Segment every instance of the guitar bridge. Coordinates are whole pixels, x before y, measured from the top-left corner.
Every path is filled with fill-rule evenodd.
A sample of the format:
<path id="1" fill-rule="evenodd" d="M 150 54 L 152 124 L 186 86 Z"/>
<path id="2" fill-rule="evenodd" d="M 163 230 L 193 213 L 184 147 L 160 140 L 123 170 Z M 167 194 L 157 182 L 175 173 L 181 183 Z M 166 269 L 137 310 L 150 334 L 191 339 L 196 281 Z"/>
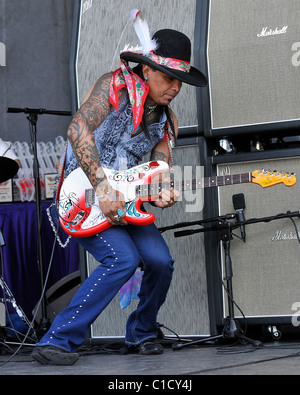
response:
<path id="1" fill-rule="evenodd" d="M 85 215 L 85 210 L 84 212 L 83 210 L 79 212 L 76 216 L 71 223 L 72 223 L 73 226 L 75 226 L 79 223 L 80 223 L 82 219 L 83 219 Z"/>

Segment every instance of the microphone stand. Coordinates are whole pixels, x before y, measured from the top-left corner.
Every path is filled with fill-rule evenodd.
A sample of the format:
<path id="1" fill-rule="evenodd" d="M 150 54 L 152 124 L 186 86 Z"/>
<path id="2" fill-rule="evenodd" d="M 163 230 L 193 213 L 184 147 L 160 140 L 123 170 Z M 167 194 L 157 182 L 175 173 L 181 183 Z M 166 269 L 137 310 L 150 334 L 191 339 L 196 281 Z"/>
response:
<path id="1" fill-rule="evenodd" d="M 28 114 L 27 118 L 29 121 L 31 140 L 31 145 L 33 153 L 33 174 L 35 182 L 35 195 L 36 205 L 37 227 L 37 249 L 38 247 L 37 255 L 38 265 L 40 276 L 41 289 L 43 292 L 44 286 L 44 278 L 42 244 L 41 226 L 42 214 L 41 193 L 41 189 L 38 158 L 37 151 L 37 125 L 38 115 L 47 114 L 53 115 L 70 116 L 73 114 L 67 111 L 55 111 L 43 109 L 17 108 L 10 107 L 6 109 L 8 113 L 23 113 Z M 41 303 L 41 317 L 40 322 L 38 325 L 37 333 L 39 337 L 42 337 L 48 330 L 50 326 L 50 321 L 47 316 L 45 295 L 44 294 Z"/>
<path id="2" fill-rule="evenodd" d="M 202 232 L 212 231 L 216 231 L 218 241 L 222 241 L 225 255 L 225 278 L 227 286 L 228 306 L 228 315 L 225 319 L 223 330 L 221 335 L 212 336 L 199 340 L 193 341 L 189 341 L 185 343 L 176 343 L 172 345 L 173 350 L 179 350 L 186 346 L 199 344 L 214 340 L 223 339 L 237 339 L 253 345 L 255 348 L 259 348 L 263 346 L 262 342 L 246 337 L 238 322 L 235 318 L 234 309 L 232 279 L 233 275 L 232 262 L 230 252 L 230 242 L 233 238 L 232 234 L 232 230 L 238 228 L 242 225 L 251 224 L 261 222 L 269 222 L 273 220 L 287 218 L 300 217 L 300 212 L 287 212 L 279 215 L 257 219 L 251 219 L 240 223 L 234 222 L 228 222 L 228 219 L 236 218 L 236 214 L 230 214 L 209 219 L 196 221 L 189 223 L 182 223 L 158 229 L 162 232 L 173 229 L 197 225 L 202 225 L 211 222 L 216 222 L 216 224 L 211 226 L 200 229 L 190 230 L 177 232 L 173 233 L 175 237 L 180 237 Z"/>

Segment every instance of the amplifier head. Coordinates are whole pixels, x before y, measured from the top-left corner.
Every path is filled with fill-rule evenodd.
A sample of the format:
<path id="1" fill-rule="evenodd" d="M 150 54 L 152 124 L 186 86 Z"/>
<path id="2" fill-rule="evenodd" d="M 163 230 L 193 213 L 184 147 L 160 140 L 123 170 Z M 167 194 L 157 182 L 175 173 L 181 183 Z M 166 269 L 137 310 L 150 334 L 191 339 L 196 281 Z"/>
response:
<path id="1" fill-rule="evenodd" d="M 255 0 L 247 2 L 214 0 L 209 2 L 208 39 L 207 44 L 207 60 L 209 80 L 209 93 L 205 104 L 206 110 L 210 112 L 210 117 L 206 119 L 205 132 L 207 136 L 221 136 L 253 131 L 258 131 L 262 132 L 277 129 L 283 130 L 300 126 L 299 112 L 300 98 L 298 91 L 299 70 L 300 62 L 300 27 L 299 23 L 300 13 L 300 3 L 296 0 L 285 2 L 278 0 Z"/>

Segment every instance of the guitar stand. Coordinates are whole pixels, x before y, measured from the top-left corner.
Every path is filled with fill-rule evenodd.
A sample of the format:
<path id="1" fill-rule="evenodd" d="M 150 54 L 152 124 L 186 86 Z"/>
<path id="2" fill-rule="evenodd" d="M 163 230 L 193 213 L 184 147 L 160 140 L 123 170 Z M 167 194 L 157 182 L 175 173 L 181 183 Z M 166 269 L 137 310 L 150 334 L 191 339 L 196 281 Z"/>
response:
<path id="1" fill-rule="evenodd" d="M 34 331 L 31 326 L 31 324 L 26 315 L 19 304 L 16 301 L 13 294 L 5 281 L 1 275 L 0 276 L 0 287 L 2 290 L 3 294 L 3 298 L 0 298 L 0 302 L 6 303 L 4 304 L 10 303 L 15 310 L 17 314 L 22 320 L 28 328 L 29 329 L 30 329 L 29 333 L 32 339 L 36 341 L 37 341 L 37 338 Z M 2 248 L 5 244 L 3 235 L 1 229 L 0 230 L 0 240 L 1 258 L 3 257 L 2 250 Z M 2 334 L 2 336 L 4 336 L 5 330 L 6 327 L 0 327 Z M 5 340 L 4 338 L 3 342 L 4 344 Z"/>
<path id="2" fill-rule="evenodd" d="M 4 303 L 10 303 L 13 307 L 18 315 L 26 325 L 29 328 L 31 328 L 31 324 L 21 307 L 22 306 L 18 305 L 12 293 L 7 284 L 1 276 L 0 277 L 0 286 L 2 289 L 4 296 L 3 300 L 0 297 L 0 301 Z M 31 332 L 31 336 L 34 340 L 38 340 L 34 333 L 33 328 Z"/>
<path id="3" fill-rule="evenodd" d="M 225 320 L 223 330 L 221 335 L 213 336 L 194 341 L 189 341 L 185 343 L 176 343 L 172 345 L 172 350 L 179 350 L 186 346 L 195 345 L 207 342 L 221 339 L 241 341 L 243 343 L 247 343 L 252 345 L 256 348 L 260 348 L 264 346 L 260 341 L 249 339 L 251 338 L 246 337 L 238 322 L 234 316 L 233 290 L 232 285 L 232 279 L 233 275 L 232 262 L 230 254 L 230 241 L 232 238 L 232 229 L 239 227 L 235 222 L 229 222 L 225 223 L 219 224 L 214 227 L 206 229 L 201 229 L 202 231 L 215 229 L 217 231 L 218 241 L 222 241 L 225 255 L 225 278 L 227 285 L 228 307 L 228 315 Z"/>

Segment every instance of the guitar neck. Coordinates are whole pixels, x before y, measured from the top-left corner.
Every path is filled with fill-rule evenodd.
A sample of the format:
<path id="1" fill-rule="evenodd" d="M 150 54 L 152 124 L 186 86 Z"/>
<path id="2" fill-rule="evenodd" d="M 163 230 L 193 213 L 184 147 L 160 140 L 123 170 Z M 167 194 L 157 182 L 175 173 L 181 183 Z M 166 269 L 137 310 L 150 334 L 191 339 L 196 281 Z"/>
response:
<path id="1" fill-rule="evenodd" d="M 200 179 L 177 181 L 168 183 L 164 183 L 150 184 L 139 185 L 136 189 L 137 196 L 143 196 L 156 195 L 160 193 L 162 189 L 168 189 L 173 188 L 179 191 L 192 191 L 205 188 L 224 186 L 244 183 L 248 183 L 252 182 L 252 173 L 245 173 L 243 174 L 229 175 L 223 176 L 219 176 L 207 177 Z"/>
<path id="2" fill-rule="evenodd" d="M 194 190 L 213 187 L 217 187 L 252 182 L 252 173 L 245 173 L 243 174 L 232 175 L 220 176 L 206 177 L 198 180 L 194 179 L 190 181 L 189 180 L 185 180 L 181 182 L 177 182 L 173 183 L 175 189 L 182 191 L 189 190 Z"/>

